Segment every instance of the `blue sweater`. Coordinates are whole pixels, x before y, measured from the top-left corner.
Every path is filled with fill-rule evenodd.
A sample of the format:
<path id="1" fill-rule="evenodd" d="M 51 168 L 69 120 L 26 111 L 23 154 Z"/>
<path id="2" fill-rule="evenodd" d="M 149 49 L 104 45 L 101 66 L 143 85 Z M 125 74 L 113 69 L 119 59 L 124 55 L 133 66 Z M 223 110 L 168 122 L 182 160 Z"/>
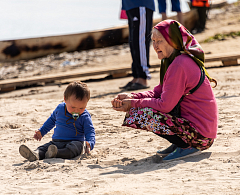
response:
<path id="1" fill-rule="evenodd" d="M 154 11 L 155 11 L 155 7 L 154 0 L 122 0 L 122 10 L 128 10 L 139 7 L 145 7 Z"/>
<path id="2" fill-rule="evenodd" d="M 63 102 L 58 105 L 51 115 L 46 121 L 40 129 L 39 129 L 42 135 L 43 136 L 49 132 L 52 128 L 54 128 L 54 132 L 52 136 L 52 139 L 68 140 L 87 141 L 90 145 L 92 150 L 94 148 L 95 142 L 95 130 L 92 123 L 91 117 L 89 113 L 85 108 L 85 110 L 75 122 L 75 123 L 78 133 L 76 136 L 76 130 L 73 124 L 74 120 L 73 118 L 70 119 L 72 115 L 67 111 L 66 110 L 66 115 L 70 117 L 66 117 L 65 115 L 65 102 Z M 66 124 L 69 123 L 71 124 Z"/>

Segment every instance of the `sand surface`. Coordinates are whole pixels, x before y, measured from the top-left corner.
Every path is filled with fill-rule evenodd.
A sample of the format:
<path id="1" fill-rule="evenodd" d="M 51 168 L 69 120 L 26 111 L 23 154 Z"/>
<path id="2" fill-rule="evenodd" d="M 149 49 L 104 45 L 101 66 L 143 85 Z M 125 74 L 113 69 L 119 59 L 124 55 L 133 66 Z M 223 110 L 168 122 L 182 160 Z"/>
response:
<path id="1" fill-rule="evenodd" d="M 96 132 L 96 145 L 90 155 L 84 155 L 77 159 L 72 160 L 56 159 L 47 159 L 33 162 L 29 162 L 19 155 L 18 149 L 21 144 L 25 144 L 33 149 L 51 140 L 52 131 L 44 137 L 40 143 L 33 139 L 34 131 L 40 127 L 59 103 L 63 100 L 63 94 L 66 84 L 33 87 L 0 94 L 0 135 L 0 194 L 49 194 L 53 195 L 66 194 L 128 195 L 145 194 L 177 195 L 214 194 L 219 195 L 240 194 L 240 110 L 240 66 L 228 66 L 230 67 L 212 68 L 208 69 L 209 74 L 218 80 L 218 85 L 214 90 L 219 110 L 218 136 L 211 148 L 196 156 L 167 163 L 157 163 L 155 157 L 156 150 L 166 148 L 170 144 L 152 133 L 121 126 L 125 113 L 112 110 L 110 101 L 121 91 L 117 88 L 127 83 L 132 77 L 104 80 L 99 80 L 87 82 L 92 94 L 87 109 L 91 113 Z M 196 35 L 196 39 L 200 42 L 218 33 L 228 33 L 232 31 L 240 31 L 240 10 L 239 5 L 234 7 L 230 6 L 224 9 L 216 10 L 214 14 L 210 13 L 207 23 L 207 29 L 204 33 Z M 126 63 L 130 65 L 131 61 L 128 47 L 122 46 L 117 52 L 108 54 L 110 50 L 114 51 L 114 47 L 104 51 L 102 56 L 97 56 L 98 63 L 92 64 L 87 68 L 93 68 L 97 66 L 109 66 Z M 226 53 L 240 51 L 240 36 L 220 41 L 201 44 L 206 53 Z M 152 88 L 159 83 L 159 70 L 152 70 L 152 79 L 148 82 Z M 157 59 L 151 48 L 151 63 Z M 215 64 L 220 66 L 221 62 L 214 62 Z M 29 76 L 29 72 L 25 71 L 25 76 Z M 70 59 L 75 54 L 68 54 Z M 30 62 L 36 63 L 37 59 Z"/>

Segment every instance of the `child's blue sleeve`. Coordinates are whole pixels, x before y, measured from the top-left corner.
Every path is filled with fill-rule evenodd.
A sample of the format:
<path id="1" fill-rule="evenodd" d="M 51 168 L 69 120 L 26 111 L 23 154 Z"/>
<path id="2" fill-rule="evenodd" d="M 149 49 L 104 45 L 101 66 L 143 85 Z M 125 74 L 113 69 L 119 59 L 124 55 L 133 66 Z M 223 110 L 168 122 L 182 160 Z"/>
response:
<path id="1" fill-rule="evenodd" d="M 83 126 L 84 130 L 85 140 L 86 141 L 90 144 L 91 148 L 91 151 L 94 147 L 95 143 L 95 131 L 91 118 L 90 114 L 88 114 L 88 116 L 87 114 L 85 118 L 84 116 Z"/>
<path id="2" fill-rule="evenodd" d="M 45 122 L 41 128 L 39 129 L 41 133 L 42 137 L 43 136 L 49 132 L 55 125 L 56 120 L 56 116 L 57 108 L 56 108 L 51 115 Z"/>

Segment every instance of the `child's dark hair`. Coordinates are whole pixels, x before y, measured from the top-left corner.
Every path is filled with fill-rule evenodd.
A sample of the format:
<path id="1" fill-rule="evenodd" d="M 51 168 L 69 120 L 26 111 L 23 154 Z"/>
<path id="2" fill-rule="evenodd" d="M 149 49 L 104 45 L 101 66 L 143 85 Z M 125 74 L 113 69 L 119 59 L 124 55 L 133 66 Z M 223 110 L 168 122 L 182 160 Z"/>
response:
<path id="1" fill-rule="evenodd" d="M 65 100 L 68 100 L 69 97 L 73 95 L 79 100 L 83 100 L 85 98 L 90 99 L 90 90 L 88 88 L 87 84 L 80 81 L 77 81 L 70 83 L 65 90 L 64 93 Z"/>

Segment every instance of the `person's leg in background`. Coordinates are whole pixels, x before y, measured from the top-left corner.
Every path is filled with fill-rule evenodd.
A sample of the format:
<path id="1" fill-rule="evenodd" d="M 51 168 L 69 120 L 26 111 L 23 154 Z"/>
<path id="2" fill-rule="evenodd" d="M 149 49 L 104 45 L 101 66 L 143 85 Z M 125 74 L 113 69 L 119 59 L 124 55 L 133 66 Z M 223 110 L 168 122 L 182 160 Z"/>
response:
<path id="1" fill-rule="evenodd" d="M 177 12 L 177 14 L 178 22 L 184 25 L 183 22 L 183 16 L 181 11 L 180 2 L 179 0 L 171 0 L 172 6 L 172 11 Z M 159 12 L 162 16 L 162 20 L 166 20 L 167 18 L 166 10 L 167 6 L 166 4 L 166 0 L 159 0 L 158 2 Z"/>
<path id="2" fill-rule="evenodd" d="M 158 0 L 158 4 L 159 12 L 162 16 L 162 20 L 166 20 L 167 19 L 166 10 L 166 0 Z"/>
<path id="3" fill-rule="evenodd" d="M 129 33 L 129 37 L 128 39 L 129 43 L 130 51 L 132 58 L 132 73 L 133 79 L 128 84 L 123 87 L 120 87 L 125 89 L 130 87 L 131 85 L 137 81 L 137 77 L 138 77 L 137 71 L 134 67 L 135 63 L 134 59 L 134 55 L 135 49 L 133 40 L 134 34 L 134 28 L 136 28 L 136 21 L 134 24 L 134 20 L 136 20 L 139 18 L 137 17 L 134 19 L 135 14 L 136 15 L 138 15 L 138 8 L 135 8 L 127 11 L 126 12 L 128 19 Z"/>
<path id="4" fill-rule="evenodd" d="M 182 24 L 183 25 L 185 25 L 183 19 L 183 15 L 181 11 L 179 12 L 177 12 L 177 14 L 178 22 Z"/>
<path id="5" fill-rule="evenodd" d="M 146 31 L 145 36 L 146 50 L 147 62 L 147 66 L 150 67 L 149 61 L 149 57 L 150 49 L 151 38 L 153 23 L 153 11 L 147 8 L 146 9 Z M 151 77 L 149 74 L 149 78 L 147 73 L 147 77 L 150 79 Z"/>
<path id="6" fill-rule="evenodd" d="M 124 86 L 122 87 L 118 87 L 121 89 L 125 89 L 129 88 L 132 84 L 136 82 L 138 78 L 137 69 L 135 69 L 135 53 L 135 49 L 134 44 L 135 44 L 133 40 L 134 34 L 134 30 L 136 27 L 136 21 L 138 21 L 139 15 L 139 8 L 133 8 L 135 9 L 127 10 L 126 12 L 128 20 L 129 34 L 128 40 L 129 42 L 130 51 L 132 59 L 132 73 L 133 79 Z"/>
<path id="7" fill-rule="evenodd" d="M 203 32 L 205 29 L 207 17 L 207 9 L 209 9 L 209 8 L 205 6 L 203 7 L 190 6 L 192 7 L 190 8 L 196 8 L 198 13 L 199 18 L 194 28 L 191 32 L 193 34 L 195 34 Z"/>
<path id="8" fill-rule="evenodd" d="M 166 12 L 162 12 L 161 14 L 162 16 L 162 20 L 166 20 L 167 18 Z"/>
<path id="9" fill-rule="evenodd" d="M 180 4 L 180 0 L 171 0 L 172 6 L 172 10 L 173 12 L 177 12 L 177 16 L 178 22 L 182 24 L 183 25 L 184 25 L 183 22 L 183 17 Z"/>
<path id="10" fill-rule="evenodd" d="M 206 21 L 207 17 L 206 13 L 207 9 L 207 7 L 199 7 L 198 10 L 199 17 L 199 21 L 198 28 L 200 32 L 201 30 L 201 32 L 205 30 Z"/>
<path id="11" fill-rule="evenodd" d="M 147 84 L 147 80 L 152 78 L 151 77 L 149 69 L 150 65 L 149 64 L 149 55 L 150 49 L 151 35 L 153 20 L 153 11 L 149 9 L 144 7 L 140 7 L 139 9 L 140 17 L 139 34 L 138 32 L 139 41 L 138 39 L 139 45 L 139 54 L 138 58 L 140 59 L 140 63 L 136 64 L 136 67 L 138 71 L 138 78 L 135 84 L 132 85 L 130 89 L 131 90 L 143 89 L 148 88 Z"/>
<path id="12" fill-rule="evenodd" d="M 147 18 L 151 18 L 151 29 L 152 27 L 152 17 L 153 11 L 149 10 L 148 15 L 145 7 L 138 7 L 140 8 L 136 8 L 126 11 L 128 17 L 129 31 L 129 43 L 132 59 L 132 70 L 133 80 L 123 87 L 120 87 L 128 90 L 143 89 L 147 88 L 147 78 L 150 78 L 150 75 L 148 67 L 149 65 L 149 48 L 147 49 L 149 46 L 150 41 L 147 45 L 146 43 L 146 33 L 150 30 L 146 30 L 147 24 L 147 22 L 150 20 Z"/>

